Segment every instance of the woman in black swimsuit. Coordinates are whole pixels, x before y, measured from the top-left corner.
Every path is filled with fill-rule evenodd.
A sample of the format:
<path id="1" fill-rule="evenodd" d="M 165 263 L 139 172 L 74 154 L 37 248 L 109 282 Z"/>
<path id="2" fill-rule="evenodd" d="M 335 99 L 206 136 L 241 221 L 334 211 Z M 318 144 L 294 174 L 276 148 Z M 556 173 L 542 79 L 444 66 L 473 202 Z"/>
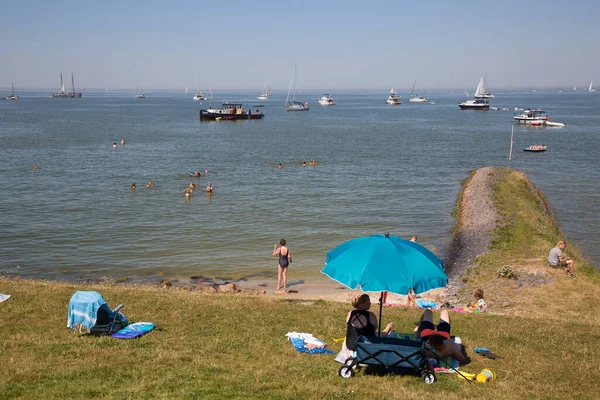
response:
<path id="1" fill-rule="evenodd" d="M 377 319 L 374 313 L 369 310 L 371 304 L 369 295 L 363 293 L 363 295 L 356 297 L 352 300 L 352 305 L 355 309 L 348 313 L 346 320 L 347 325 L 346 342 L 346 347 L 352 351 L 356 351 L 356 341 L 359 336 L 376 336 Z M 391 330 L 393 326 L 390 322 L 381 333 L 384 338 Z"/>
<path id="2" fill-rule="evenodd" d="M 280 243 L 280 247 L 278 248 L 276 243 L 274 247 L 273 256 L 279 256 L 278 273 L 278 277 L 277 290 L 281 289 L 281 282 L 283 277 L 283 285 L 284 289 L 287 288 L 287 270 L 289 265 L 292 261 L 292 258 L 288 248 L 286 246 L 286 240 L 281 238 Z"/>

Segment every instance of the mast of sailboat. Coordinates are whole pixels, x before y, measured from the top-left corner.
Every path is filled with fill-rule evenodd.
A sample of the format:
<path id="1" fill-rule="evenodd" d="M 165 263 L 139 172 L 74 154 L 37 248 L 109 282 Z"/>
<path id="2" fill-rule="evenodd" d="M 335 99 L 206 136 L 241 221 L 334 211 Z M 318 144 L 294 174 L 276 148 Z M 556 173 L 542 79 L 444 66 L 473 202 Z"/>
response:
<path id="1" fill-rule="evenodd" d="M 409 96 L 413 97 L 414 91 L 416 84 L 416 79 L 413 84 L 413 89 L 412 87 L 411 95 Z"/>
<path id="2" fill-rule="evenodd" d="M 72 71 L 72 92 L 73 96 L 75 94 L 74 83 L 74 75 Z"/>
<path id="3" fill-rule="evenodd" d="M 12 83 L 12 96 L 14 96 L 14 83 Z"/>
<path id="4" fill-rule="evenodd" d="M 291 81 L 288 90 L 288 92 L 286 100 L 286 106 L 290 104 L 289 101 L 289 99 L 290 93 L 294 84 L 294 80 L 296 71 L 296 63 L 294 63 L 294 68 Z"/>
<path id="5" fill-rule="evenodd" d="M 296 63 L 294 63 L 294 69 L 293 86 L 293 101 L 295 105 L 296 99 L 295 100 L 296 87 L 296 82 L 297 74 Z"/>
<path id="6" fill-rule="evenodd" d="M 64 82 L 63 80 L 62 71 L 60 75 L 61 77 L 61 92 L 65 92 Z"/>

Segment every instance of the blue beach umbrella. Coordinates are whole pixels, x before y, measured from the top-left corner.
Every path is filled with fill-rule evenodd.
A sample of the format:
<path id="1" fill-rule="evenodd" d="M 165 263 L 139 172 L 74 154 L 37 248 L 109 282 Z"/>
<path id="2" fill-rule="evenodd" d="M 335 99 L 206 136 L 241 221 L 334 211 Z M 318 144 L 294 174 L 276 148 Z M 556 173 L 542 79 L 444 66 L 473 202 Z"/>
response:
<path id="1" fill-rule="evenodd" d="M 360 286 L 361 290 L 366 292 L 379 291 L 387 291 L 406 296 L 411 288 L 418 294 L 436 288 L 445 287 L 448 279 L 443 270 L 443 262 L 430 251 L 421 245 L 386 233 L 386 235 L 375 235 L 353 239 L 344 243 L 327 253 L 325 265 L 321 272 L 330 278 L 353 290 Z M 380 298 L 380 320 L 381 325 L 381 314 L 382 298 Z"/>

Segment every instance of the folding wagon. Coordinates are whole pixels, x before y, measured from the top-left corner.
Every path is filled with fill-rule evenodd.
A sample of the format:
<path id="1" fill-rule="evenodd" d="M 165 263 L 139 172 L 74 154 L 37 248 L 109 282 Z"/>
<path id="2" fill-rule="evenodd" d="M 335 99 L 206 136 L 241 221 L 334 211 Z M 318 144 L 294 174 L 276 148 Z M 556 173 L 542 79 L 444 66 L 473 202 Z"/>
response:
<path id="1" fill-rule="evenodd" d="M 424 345 L 421 341 L 417 341 L 383 337 L 371 337 L 359 336 L 357 340 L 357 356 L 348 358 L 339 370 L 339 375 L 344 378 L 352 378 L 355 374 L 355 369 L 360 365 L 375 366 L 392 371 L 405 372 L 413 372 L 419 374 L 426 384 L 433 384 L 436 380 L 435 373 L 428 368 Z"/>

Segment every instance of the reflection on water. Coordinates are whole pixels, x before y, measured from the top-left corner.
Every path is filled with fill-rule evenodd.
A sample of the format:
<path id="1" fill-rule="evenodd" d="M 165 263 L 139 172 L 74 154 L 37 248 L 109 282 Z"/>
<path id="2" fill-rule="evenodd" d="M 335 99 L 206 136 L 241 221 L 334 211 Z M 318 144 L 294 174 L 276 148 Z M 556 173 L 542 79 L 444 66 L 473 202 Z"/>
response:
<path id="1" fill-rule="evenodd" d="M 437 104 L 406 103 L 396 107 L 385 106 L 386 92 L 376 93 L 336 93 L 336 107 L 312 108 L 308 113 L 285 113 L 283 95 L 271 97 L 264 107 L 265 120 L 233 122 L 198 122 L 198 104 L 181 95 L 148 96 L 143 104 L 119 95 L 89 95 L 76 101 L 60 101 L 46 97 L 23 96 L 19 102 L 2 102 L 0 110 L 0 212 L 2 216 L 0 269 L 30 276 L 78 276 L 105 275 L 115 276 L 224 277 L 236 279 L 257 274 L 275 276 L 277 263 L 269 246 L 284 236 L 296 258 L 289 275 L 319 276 L 326 252 L 352 237 L 387 232 L 408 238 L 416 233 L 421 243 L 440 255 L 446 249 L 455 222 L 452 216 L 460 186 L 471 170 L 488 165 L 507 165 L 513 112 L 501 111 L 476 112 L 459 110 L 456 103 L 460 96 L 448 93 L 428 94 Z M 529 107 L 543 104 L 553 120 L 568 122 L 565 129 L 516 126 L 512 167 L 524 170 L 547 197 L 569 239 L 575 241 L 594 259 L 600 259 L 598 217 L 593 208 L 600 200 L 597 127 L 600 122 L 599 97 L 592 93 L 498 93 L 492 104 L 499 108 Z M 211 175 L 193 179 L 198 187 L 189 199 L 182 193 L 189 183 L 189 171 L 207 170 Z M 548 152 L 541 154 L 524 153 L 521 149 L 537 143 L 547 144 Z M 210 178 L 219 194 L 202 193 Z M 318 166 L 302 167 L 302 161 L 318 160 Z M 227 93 L 222 98 L 243 98 L 244 94 Z M 124 137 L 128 145 L 111 148 Z M 150 181 L 156 186 L 150 190 L 141 183 Z M 134 192 L 129 188 L 132 182 L 140 183 Z M 305 93 L 303 101 L 317 101 Z"/>

